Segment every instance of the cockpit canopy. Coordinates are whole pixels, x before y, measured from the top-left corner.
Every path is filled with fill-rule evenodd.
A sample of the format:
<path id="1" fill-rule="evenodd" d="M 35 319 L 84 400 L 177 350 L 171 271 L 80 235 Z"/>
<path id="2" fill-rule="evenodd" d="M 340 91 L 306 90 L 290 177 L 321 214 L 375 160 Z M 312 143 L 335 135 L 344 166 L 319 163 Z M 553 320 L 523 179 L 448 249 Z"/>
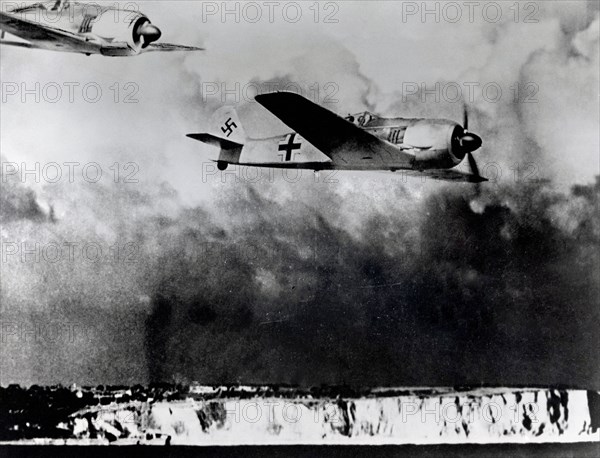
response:
<path id="1" fill-rule="evenodd" d="M 23 13 L 31 11 L 35 11 L 36 9 L 40 9 L 48 11 L 61 12 L 65 9 L 70 7 L 70 0 L 53 0 L 48 2 L 37 3 L 10 10 L 10 12 L 15 13 Z"/>
<path id="2" fill-rule="evenodd" d="M 49 2 L 45 4 L 47 10 L 51 11 L 62 12 L 64 8 L 65 9 L 69 8 L 70 6 L 70 0 L 54 0 L 56 1 Z"/>
<path id="3" fill-rule="evenodd" d="M 367 111 L 355 114 L 349 114 L 345 119 L 351 122 L 360 127 L 365 127 L 372 123 L 379 118 L 379 117 Z"/>

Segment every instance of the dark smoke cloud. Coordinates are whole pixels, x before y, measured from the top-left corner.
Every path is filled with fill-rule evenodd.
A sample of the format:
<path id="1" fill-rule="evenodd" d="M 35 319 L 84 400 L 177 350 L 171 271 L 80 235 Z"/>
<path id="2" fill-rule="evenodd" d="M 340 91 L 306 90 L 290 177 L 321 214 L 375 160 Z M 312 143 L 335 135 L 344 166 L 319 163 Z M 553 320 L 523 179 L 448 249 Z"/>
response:
<path id="1" fill-rule="evenodd" d="M 351 234 L 331 223 L 331 215 L 298 205 L 281 206 L 251 190 L 248 200 L 236 202 L 228 216 L 260 207 L 224 230 L 210 229 L 212 243 L 200 257 L 163 254 L 161 282 L 152 298 L 153 312 L 148 320 L 146 345 L 152 380 L 200 380 L 206 382 L 248 382 L 388 384 L 428 384 L 493 383 L 542 385 L 559 383 L 594 386 L 599 373 L 591 355 L 598 344 L 598 265 L 599 220 L 593 210 L 598 204 L 600 185 L 593 185 L 576 187 L 570 196 L 554 193 L 544 184 L 533 184 L 515 189 L 505 188 L 475 196 L 471 190 L 448 188 L 424 201 L 424 217 L 416 218 L 405 212 L 376 213 L 367 218 L 358 233 Z M 173 250 L 189 254 L 203 237 L 199 231 L 185 230 L 170 240 Z M 555 212 L 562 212 L 576 204 L 578 220 L 569 222 L 569 229 L 557 226 Z M 420 235 L 420 241 L 407 244 L 406 234 L 415 229 Z M 333 203 L 334 197 L 326 194 L 322 198 Z"/>
<path id="2" fill-rule="evenodd" d="M 27 188 L 17 180 L 8 178 L 1 183 L 0 204 L 0 213 L 3 222 L 25 219 L 36 221 L 43 221 L 48 217 L 38 203 L 36 199 L 36 195 L 34 191 Z M 0 157 L 0 161 L 7 162 L 4 157 Z"/>
<path id="3" fill-rule="evenodd" d="M 34 321 L 56 318 L 95 326 L 87 341 L 55 350 L 38 341 L 30 348 L 38 380 L 56 372 L 59 381 L 180 381 L 320 384 L 331 383 L 411 385 L 476 383 L 597 386 L 598 370 L 592 357 L 598 345 L 598 284 L 600 224 L 596 210 L 600 199 L 600 184 L 575 186 L 569 194 L 557 192 L 546 182 L 497 187 L 443 186 L 436 192 L 416 199 L 400 184 L 369 194 L 359 186 L 343 195 L 360 215 L 354 225 L 335 185 L 301 183 L 285 185 L 304 193 L 302 198 L 277 199 L 280 183 L 234 184 L 217 196 L 218 217 L 208 208 L 164 210 L 179 198 L 168 186 L 155 193 L 96 187 L 84 200 L 98 215 L 76 231 L 100 242 L 106 237 L 95 224 L 103 217 L 120 240 L 134 240 L 140 250 L 139 264 L 94 265 L 76 259 L 74 265 L 3 265 L 3 305 L 15 306 L 34 297 L 49 307 L 43 314 L 35 303 Z M 4 238 L 17 229 L 35 239 L 59 240 L 70 233 L 69 221 L 39 221 L 33 227 L 14 221 L 3 224 Z M 34 200 L 29 189 L 15 186 L 11 199 Z M 45 271 L 46 283 L 36 285 L 39 268 Z M 56 284 L 70 287 L 68 294 L 52 291 Z M 16 281 L 25 281 L 25 291 L 13 288 Z M 105 211 L 118 208 L 118 214 L 111 219 Z"/>

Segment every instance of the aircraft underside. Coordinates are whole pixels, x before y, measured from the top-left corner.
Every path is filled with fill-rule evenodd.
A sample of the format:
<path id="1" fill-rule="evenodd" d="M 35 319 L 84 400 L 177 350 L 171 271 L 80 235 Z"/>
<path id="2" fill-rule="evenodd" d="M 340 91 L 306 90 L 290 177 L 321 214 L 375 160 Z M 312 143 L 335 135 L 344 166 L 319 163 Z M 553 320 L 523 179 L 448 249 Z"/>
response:
<path id="1" fill-rule="evenodd" d="M 361 164 L 354 165 L 336 164 L 329 162 L 306 162 L 300 163 L 280 162 L 264 163 L 242 162 L 230 162 L 218 160 L 216 162 L 219 170 L 223 171 L 231 167 L 239 166 L 244 167 L 252 167 L 301 170 L 310 170 L 316 172 L 329 170 L 350 171 L 367 171 L 390 172 L 398 172 L 405 176 L 419 177 L 450 181 L 478 183 L 488 180 L 477 175 L 466 174 L 455 169 L 424 169 L 410 168 L 399 164 L 382 167 L 377 165 Z"/>

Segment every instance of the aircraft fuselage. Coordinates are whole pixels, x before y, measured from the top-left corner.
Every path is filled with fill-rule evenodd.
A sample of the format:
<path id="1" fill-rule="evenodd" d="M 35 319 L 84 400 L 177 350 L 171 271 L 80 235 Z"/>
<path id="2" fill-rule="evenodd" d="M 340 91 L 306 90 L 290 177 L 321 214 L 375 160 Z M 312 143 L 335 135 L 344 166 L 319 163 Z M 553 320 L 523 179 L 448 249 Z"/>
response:
<path id="1" fill-rule="evenodd" d="M 381 170 L 381 162 L 373 160 L 376 153 L 389 170 L 411 169 L 422 170 L 454 167 L 462 161 L 464 154 L 456 149 L 456 140 L 463 132 L 462 127 L 454 121 L 443 119 L 399 118 L 378 118 L 359 127 L 374 136 L 394 146 L 400 151 L 414 155 L 414 160 L 407 163 L 405 154 L 394 154 L 392 147 L 387 153 L 375 152 L 371 155 L 366 154 L 358 158 L 347 150 L 347 156 L 342 152 L 335 163 L 327 156 L 300 135 L 292 132 L 279 136 L 265 139 L 247 140 L 238 155 L 232 154 L 230 158 L 231 162 L 245 165 L 268 164 L 272 167 L 281 168 L 335 169 L 346 170 Z"/>

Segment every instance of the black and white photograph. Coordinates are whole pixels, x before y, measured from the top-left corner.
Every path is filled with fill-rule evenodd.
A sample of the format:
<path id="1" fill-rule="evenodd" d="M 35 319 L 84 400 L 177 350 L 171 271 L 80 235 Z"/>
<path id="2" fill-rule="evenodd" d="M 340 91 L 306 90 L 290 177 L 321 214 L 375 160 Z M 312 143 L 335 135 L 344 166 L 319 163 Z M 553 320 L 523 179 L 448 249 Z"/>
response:
<path id="1" fill-rule="evenodd" d="M 0 456 L 108 456 L 118 454 L 185 456 L 451 456 L 600 457 L 600 4 L 597 0 L 527 1 L 279 0 L 275 1 L 125 0 L 0 0 Z"/>

